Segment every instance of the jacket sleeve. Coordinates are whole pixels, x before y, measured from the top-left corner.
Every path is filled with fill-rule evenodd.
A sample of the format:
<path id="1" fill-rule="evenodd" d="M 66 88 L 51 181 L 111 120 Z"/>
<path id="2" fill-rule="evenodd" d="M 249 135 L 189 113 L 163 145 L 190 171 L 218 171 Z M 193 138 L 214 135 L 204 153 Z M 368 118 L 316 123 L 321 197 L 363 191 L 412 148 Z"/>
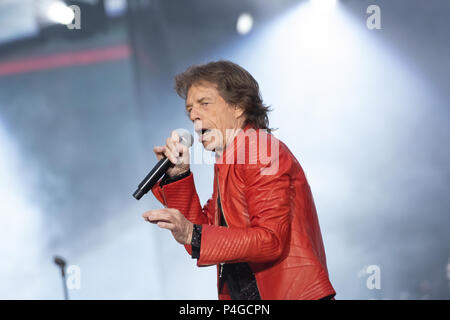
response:
<path id="1" fill-rule="evenodd" d="M 165 207 L 178 209 L 186 218 L 194 224 L 199 224 L 201 225 L 210 223 L 212 213 L 211 200 L 210 198 L 202 209 L 195 186 L 192 172 L 187 177 L 168 184 L 166 184 L 161 187 L 159 181 L 152 189 L 152 191 L 155 196 Z M 191 245 L 184 245 L 190 256 L 192 253 Z"/>
<path id="2" fill-rule="evenodd" d="M 198 265 L 206 265 L 224 262 L 267 262 L 275 260 L 283 254 L 289 238 L 290 226 L 290 185 L 289 166 L 285 162 L 283 166 L 279 165 L 277 173 L 265 175 L 260 173 L 268 167 L 263 165 L 243 165 L 244 176 L 247 182 L 245 193 L 250 221 L 250 227 L 244 228 L 225 227 L 210 225 L 203 225 L 201 250 Z M 277 161 L 286 161 L 286 154 L 281 154 Z"/>

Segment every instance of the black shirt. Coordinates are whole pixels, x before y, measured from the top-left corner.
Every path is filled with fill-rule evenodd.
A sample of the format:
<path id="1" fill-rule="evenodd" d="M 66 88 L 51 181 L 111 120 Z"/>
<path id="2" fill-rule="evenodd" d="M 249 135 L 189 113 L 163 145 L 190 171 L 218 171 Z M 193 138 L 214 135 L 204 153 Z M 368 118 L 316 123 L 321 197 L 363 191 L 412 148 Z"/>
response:
<path id="1" fill-rule="evenodd" d="M 243 262 L 241 263 L 225 263 L 219 267 L 223 268 L 219 280 L 219 292 L 223 286 L 223 282 L 227 283 L 230 293 L 231 300 L 261 300 L 255 277 L 248 263 Z M 219 225 L 228 227 L 224 218 L 220 200 L 220 196 L 218 196 L 218 205 L 221 219 Z"/>

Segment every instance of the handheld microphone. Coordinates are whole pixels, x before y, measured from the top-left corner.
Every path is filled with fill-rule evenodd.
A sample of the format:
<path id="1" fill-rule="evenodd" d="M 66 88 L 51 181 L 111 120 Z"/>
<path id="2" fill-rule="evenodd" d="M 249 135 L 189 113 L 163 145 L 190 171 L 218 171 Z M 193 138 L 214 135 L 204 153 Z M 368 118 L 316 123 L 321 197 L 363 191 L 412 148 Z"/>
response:
<path id="1" fill-rule="evenodd" d="M 138 200 L 150 190 L 165 173 L 169 168 L 172 164 L 168 158 L 163 157 L 153 168 L 148 174 L 142 181 L 139 185 L 136 191 L 134 192 L 133 197 Z M 193 138 L 191 134 L 187 130 L 183 129 L 177 129 L 176 131 L 178 134 L 180 139 L 179 142 L 187 147 L 191 147 L 193 142 Z"/>

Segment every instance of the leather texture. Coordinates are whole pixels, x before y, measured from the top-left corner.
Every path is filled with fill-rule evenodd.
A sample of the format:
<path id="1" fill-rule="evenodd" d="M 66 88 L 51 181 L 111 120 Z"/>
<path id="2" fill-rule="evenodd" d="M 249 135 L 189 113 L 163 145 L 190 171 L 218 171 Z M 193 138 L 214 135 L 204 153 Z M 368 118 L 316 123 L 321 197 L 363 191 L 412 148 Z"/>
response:
<path id="1" fill-rule="evenodd" d="M 324 248 L 319 223 L 311 190 L 301 166 L 291 152 L 280 140 L 262 130 L 255 130 L 248 125 L 234 139 L 214 165 L 214 182 L 213 195 L 202 208 L 195 188 L 193 174 L 185 178 L 162 187 L 158 183 L 152 190 L 157 199 L 167 207 L 179 209 L 193 224 L 202 224 L 202 235 L 200 257 L 197 262 L 198 266 L 218 265 L 221 263 L 248 262 L 255 276 L 262 300 L 276 300 L 319 299 L 336 293 L 329 280 Z M 217 205 L 217 199 L 219 192 L 224 216 L 228 227 L 219 226 L 219 213 Z M 218 294 L 220 299 L 230 299 L 226 284 Z M 186 250 L 191 254 L 191 246 L 186 245 Z"/>

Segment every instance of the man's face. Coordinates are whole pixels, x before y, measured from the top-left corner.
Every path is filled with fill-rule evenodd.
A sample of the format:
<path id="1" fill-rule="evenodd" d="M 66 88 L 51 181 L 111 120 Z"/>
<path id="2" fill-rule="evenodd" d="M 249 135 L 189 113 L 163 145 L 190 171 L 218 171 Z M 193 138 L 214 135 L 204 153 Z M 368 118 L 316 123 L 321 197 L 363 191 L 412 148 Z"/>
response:
<path id="1" fill-rule="evenodd" d="M 186 110 L 190 118 L 194 123 L 194 128 L 199 136 L 199 140 L 207 150 L 218 152 L 224 148 L 227 144 L 231 142 L 238 128 L 242 128 L 244 121 L 241 108 L 229 105 L 220 95 L 214 84 L 207 83 L 200 83 L 192 85 L 189 89 L 186 100 Z"/>

